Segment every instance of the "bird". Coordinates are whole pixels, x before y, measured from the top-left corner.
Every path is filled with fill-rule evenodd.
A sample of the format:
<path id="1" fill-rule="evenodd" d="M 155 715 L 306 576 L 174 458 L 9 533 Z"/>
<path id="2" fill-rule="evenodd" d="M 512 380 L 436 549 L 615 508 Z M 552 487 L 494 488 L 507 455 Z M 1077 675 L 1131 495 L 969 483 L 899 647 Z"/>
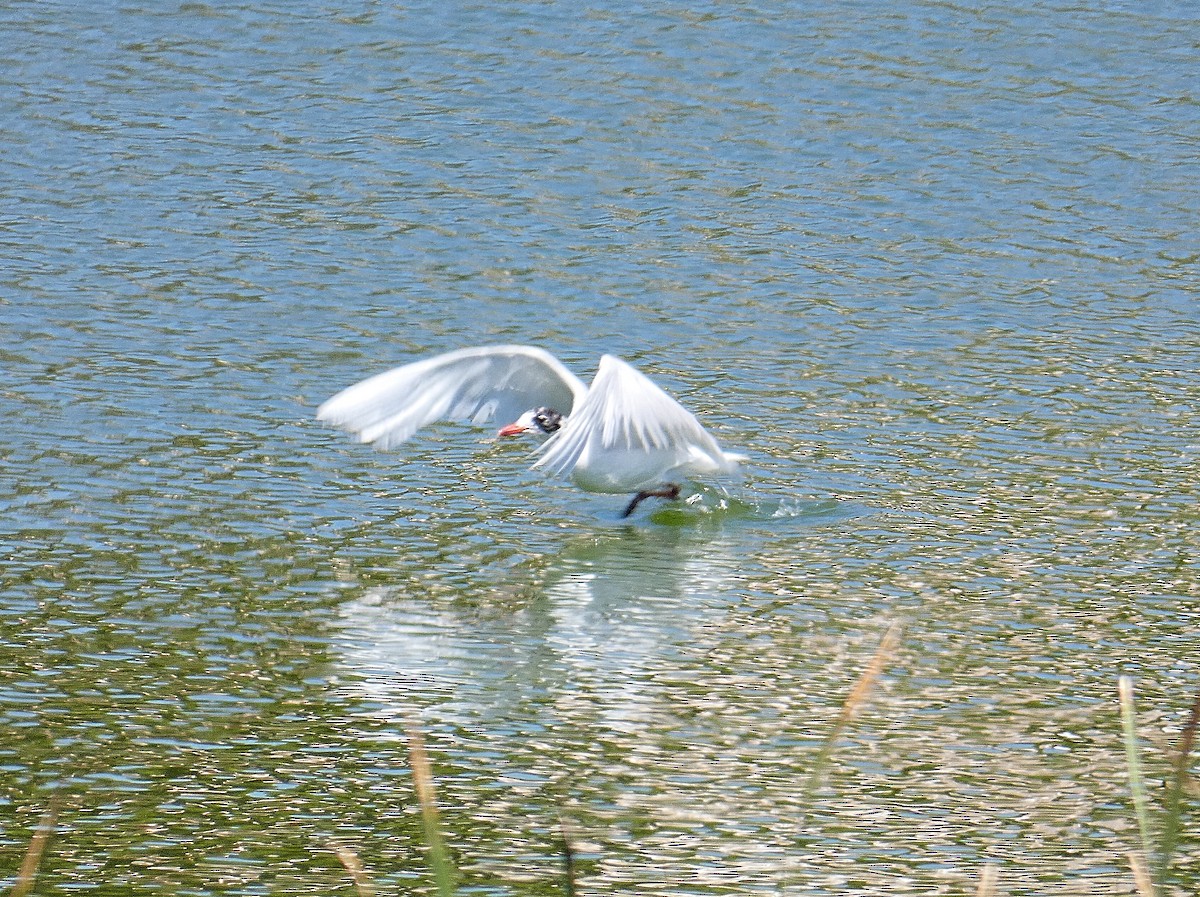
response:
<path id="1" fill-rule="evenodd" d="M 633 366 L 612 354 L 603 355 L 589 387 L 548 351 L 527 345 L 495 345 L 459 349 L 397 367 L 349 386 L 318 406 L 316 418 L 356 434 L 360 441 L 388 449 L 406 442 L 422 427 L 437 421 L 463 420 L 479 425 L 498 420 L 512 420 L 497 432 L 504 437 L 528 433 L 548 437 L 537 450 L 533 468 L 570 479 L 583 490 L 596 493 L 633 494 L 621 516 L 628 517 L 647 498 L 679 499 L 685 482 L 736 474 L 745 455 L 724 451 L 695 416 Z"/>

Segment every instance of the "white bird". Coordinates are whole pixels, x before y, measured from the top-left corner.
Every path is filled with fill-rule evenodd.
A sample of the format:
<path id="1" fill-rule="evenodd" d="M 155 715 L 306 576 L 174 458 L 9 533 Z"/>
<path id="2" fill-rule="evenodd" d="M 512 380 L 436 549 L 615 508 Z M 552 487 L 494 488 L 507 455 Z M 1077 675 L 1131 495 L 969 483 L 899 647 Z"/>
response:
<path id="1" fill-rule="evenodd" d="M 590 388 L 563 366 L 554 356 L 537 347 L 507 345 L 461 349 L 396 368 L 352 385 L 320 405 L 316 417 L 356 433 L 361 441 L 389 448 L 404 442 L 423 426 L 441 420 L 468 420 L 477 425 L 498 419 L 514 421 L 498 431 L 503 436 L 535 431 L 549 435 L 533 466 L 553 474 L 568 476 L 583 490 L 602 493 L 635 493 L 622 514 L 627 517 L 646 497 L 678 498 L 682 488 L 679 482 L 735 473 L 744 456 L 724 451 L 691 413 L 629 364 L 612 355 L 603 355 Z"/>

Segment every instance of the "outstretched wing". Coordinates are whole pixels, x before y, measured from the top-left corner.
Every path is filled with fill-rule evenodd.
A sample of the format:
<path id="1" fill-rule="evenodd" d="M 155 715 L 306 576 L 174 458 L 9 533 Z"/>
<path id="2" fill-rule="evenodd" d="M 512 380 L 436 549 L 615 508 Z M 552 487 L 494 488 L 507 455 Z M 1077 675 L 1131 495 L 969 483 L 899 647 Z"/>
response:
<path id="1" fill-rule="evenodd" d="M 393 369 L 353 385 L 320 405 L 316 417 L 356 433 L 362 441 L 390 448 L 407 440 L 420 428 L 438 420 L 465 420 L 480 424 L 499 419 L 512 421 L 525 411 L 545 405 L 567 415 L 580 404 L 588 388 L 547 351 L 529 346 L 493 346 L 457 350 Z"/>
<path id="2" fill-rule="evenodd" d="M 693 476 L 734 470 L 739 456 L 725 454 L 714 439 L 687 410 L 640 372 L 614 356 L 604 355 L 586 397 L 559 431 L 544 445 L 534 466 L 554 474 L 571 475 L 581 487 L 598 492 L 626 492 L 659 486 L 672 475 Z"/>

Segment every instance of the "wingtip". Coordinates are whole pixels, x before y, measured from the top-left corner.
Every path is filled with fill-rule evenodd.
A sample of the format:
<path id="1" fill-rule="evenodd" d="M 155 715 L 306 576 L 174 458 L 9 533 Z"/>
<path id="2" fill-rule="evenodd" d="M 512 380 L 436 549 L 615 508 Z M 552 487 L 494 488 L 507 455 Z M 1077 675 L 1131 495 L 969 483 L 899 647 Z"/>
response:
<path id="1" fill-rule="evenodd" d="M 317 408 L 314 416 L 316 420 L 336 426 L 344 426 L 348 417 L 345 407 L 344 395 L 346 390 L 322 402 Z"/>

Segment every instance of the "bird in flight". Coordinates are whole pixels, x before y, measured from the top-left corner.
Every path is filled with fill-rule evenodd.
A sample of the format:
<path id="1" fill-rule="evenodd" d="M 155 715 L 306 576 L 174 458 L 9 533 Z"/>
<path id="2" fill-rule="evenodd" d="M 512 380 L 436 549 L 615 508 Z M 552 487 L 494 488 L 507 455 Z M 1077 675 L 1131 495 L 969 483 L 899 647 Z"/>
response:
<path id="1" fill-rule="evenodd" d="M 361 441 L 388 448 L 405 442 L 424 426 L 441 420 L 465 420 L 479 425 L 498 420 L 512 420 L 498 431 L 502 437 L 528 433 L 550 437 L 539 447 L 533 468 L 568 477 L 584 491 L 633 495 L 621 515 L 626 518 L 647 498 L 677 499 L 684 483 L 735 473 L 744 455 L 724 451 L 691 413 L 634 367 L 612 355 L 603 355 L 589 387 L 548 352 L 534 346 L 504 345 L 461 349 L 398 367 L 352 385 L 318 407 L 317 418 L 356 433 Z"/>

